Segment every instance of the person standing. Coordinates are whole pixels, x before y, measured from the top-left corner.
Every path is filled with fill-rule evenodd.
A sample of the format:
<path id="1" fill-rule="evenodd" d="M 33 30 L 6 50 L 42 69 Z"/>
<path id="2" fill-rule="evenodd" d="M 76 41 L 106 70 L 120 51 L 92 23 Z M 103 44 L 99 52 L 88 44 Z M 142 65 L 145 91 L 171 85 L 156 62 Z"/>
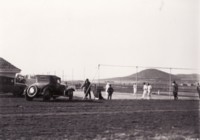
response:
<path id="1" fill-rule="evenodd" d="M 107 98 L 108 96 L 108 90 L 110 83 L 107 83 L 105 87 L 105 91 Z"/>
<path id="2" fill-rule="evenodd" d="M 152 86 L 149 82 L 147 88 L 148 98 L 149 99 L 151 99 Z"/>
<path id="3" fill-rule="evenodd" d="M 135 82 L 133 85 L 133 95 L 136 95 L 137 91 L 137 84 Z"/>
<path id="4" fill-rule="evenodd" d="M 90 79 L 86 79 L 84 83 L 81 87 L 82 88 L 84 88 L 84 92 L 85 96 L 84 99 L 87 99 L 88 94 L 89 95 L 89 99 L 91 99 L 91 84 L 89 80 Z"/>
<path id="5" fill-rule="evenodd" d="M 147 93 L 148 88 L 146 83 L 144 81 L 143 86 L 143 92 L 142 99 L 144 99 Z"/>
<path id="6" fill-rule="evenodd" d="M 174 82 L 173 80 L 172 87 L 173 85 L 173 92 L 174 100 L 178 100 L 178 85 L 175 80 Z"/>
<path id="7" fill-rule="evenodd" d="M 200 86 L 198 82 L 197 87 L 197 91 L 199 95 L 199 99 L 200 97 Z"/>
<path id="8" fill-rule="evenodd" d="M 111 100 L 112 99 L 112 95 L 114 91 L 114 90 L 111 85 L 110 83 L 107 91 L 108 93 L 108 98 L 106 99 Z"/>

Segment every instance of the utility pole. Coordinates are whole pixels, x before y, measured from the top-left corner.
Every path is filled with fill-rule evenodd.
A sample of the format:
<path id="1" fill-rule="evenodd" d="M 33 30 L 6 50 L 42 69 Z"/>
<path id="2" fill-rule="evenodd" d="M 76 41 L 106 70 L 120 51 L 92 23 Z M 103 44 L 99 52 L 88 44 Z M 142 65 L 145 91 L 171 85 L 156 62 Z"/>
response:
<path id="1" fill-rule="evenodd" d="M 100 78 L 99 80 L 100 76 L 100 64 L 98 64 L 98 84 L 100 87 Z"/>
<path id="2" fill-rule="evenodd" d="M 64 69 L 62 72 L 62 80 L 65 81 L 65 80 L 64 77 L 65 79 L 64 74 Z"/>
<path id="3" fill-rule="evenodd" d="M 136 86 L 138 83 L 138 66 L 136 66 Z"/>
<path id="4" fill-rule="evenodd" d="M 73 67 L 72 70 L 72 85 L 73 83 L 73 75 L 74 71 L 73 73 Z"/>
<path id="5" fill-rule="evenodd" d="M 171 68 L 168 69 L 170 69 L 169 80 L 169 95 L 171 100 L 170 91 L 171 93 L 171 78 L 172 80 L 171 73 Z"/>
<path id="6" fill-rule="evenodd" d="M 84 80 L 85 78 L 85 67 L 84 65 L 83 77 Z"/>

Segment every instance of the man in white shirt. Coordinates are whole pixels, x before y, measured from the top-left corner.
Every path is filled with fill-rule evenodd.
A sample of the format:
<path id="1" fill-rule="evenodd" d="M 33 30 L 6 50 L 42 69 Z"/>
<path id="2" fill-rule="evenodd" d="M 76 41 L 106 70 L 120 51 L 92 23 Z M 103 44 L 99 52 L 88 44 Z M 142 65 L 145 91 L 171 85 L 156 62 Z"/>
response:
<path id="1" fill-rule="evenodd" d="M 148 95 L 148 99 L 152 99 L 151 98 L 152 87 L 151 84 L 148 83 L 147 89 Z"/>
<path id="2" fill-rule="evenodd" d="M 148 87 L 146 83 L 143 83 L 143 92 L 142 99 L 144 99 L 147 93 L 148 89 Z"/>
<path id="3" fill-rule="evenodd" d="M 109 95 L 108 92 L 108 88 L 110 87 L 110 83 L 107 83 L 105 87 L 106 97 Z"/>
<path id="4" fill-rule="evenodd" d="M 137 84 L 135 82 L 133 85 L 133 95 L 136 95 L 137 91 Z"/>

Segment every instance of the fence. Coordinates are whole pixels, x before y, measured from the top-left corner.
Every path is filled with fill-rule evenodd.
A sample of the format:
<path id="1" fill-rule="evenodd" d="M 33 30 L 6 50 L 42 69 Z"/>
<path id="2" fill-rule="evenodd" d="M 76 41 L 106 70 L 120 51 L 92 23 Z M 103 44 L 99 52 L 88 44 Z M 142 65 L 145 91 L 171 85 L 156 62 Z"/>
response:
<path id="1" fill-rule="evenodd" d="M 178 83 L 179 87 L 179 92 L 186 96 L 186 95 L 190 94 L 195 95 L 196 91 L 196 86 L 199 81 L 200 77 L 198 69 L 186 68 L 178 68 L 160 67 L 156 67 L 134 66 L 127 66 L 109 65 L 99 64 L 98 67 L 98 78 L 94 81 L 97 83 L 101 86 L 105 86 L 107 82 L 111 83 L 115 89 L 115 91 L 121 92 L 132 93 L 133 89 L 133 84 L 136 83 L 138 91 L 140 92 L 142 91 L 143 83 L 150 83 L 153 87 L 153 92 L 157 94 L 166 94 L 171 95 L 172 89 L 172 82 L 175 81 Z"/>

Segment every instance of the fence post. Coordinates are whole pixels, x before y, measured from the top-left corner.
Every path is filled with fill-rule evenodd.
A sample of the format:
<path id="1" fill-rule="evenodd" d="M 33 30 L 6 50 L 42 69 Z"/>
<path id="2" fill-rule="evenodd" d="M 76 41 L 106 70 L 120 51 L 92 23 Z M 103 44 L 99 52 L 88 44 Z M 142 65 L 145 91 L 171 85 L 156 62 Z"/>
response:
<path id="1" fill-rule="evenodd" d="M 170 91 L 171 93 L 171 78 L 172 80 L 171 73 L 171 69 L 173 68 L 168 68 L 170 69 L 169 80 L 169 95 L 171 100 Z"/>

